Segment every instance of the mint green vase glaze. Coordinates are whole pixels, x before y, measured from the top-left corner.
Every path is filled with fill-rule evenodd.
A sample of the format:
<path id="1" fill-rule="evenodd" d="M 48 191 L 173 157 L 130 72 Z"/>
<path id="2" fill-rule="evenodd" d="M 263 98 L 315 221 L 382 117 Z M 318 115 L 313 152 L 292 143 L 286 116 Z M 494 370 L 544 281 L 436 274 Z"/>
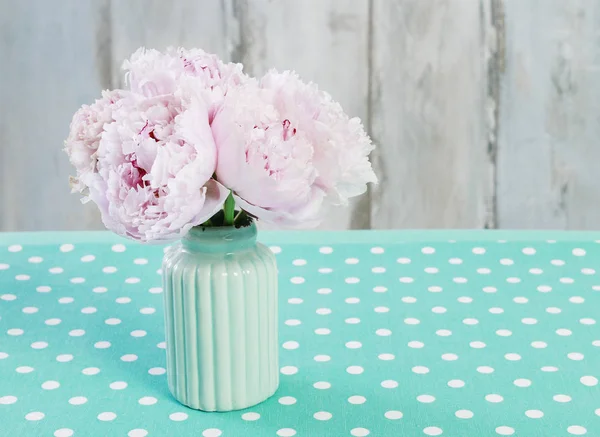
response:
<path id="1" fill-rule="evenodd" d="M 279 384 L 278 347 L 278 319 L 277 270 L 275 258 L 269 249 L 256 241 L 257 227 L 253 224 L 237 229 L 233 227 L 193 228 L 181 242 L 176 244 L 166 253 L 163 261 L 168 383 L 170 391 L 179 402 L 192 408 L 207 411 L 228 411 L 242 409 L 258 404 L 273 395 Z"/>

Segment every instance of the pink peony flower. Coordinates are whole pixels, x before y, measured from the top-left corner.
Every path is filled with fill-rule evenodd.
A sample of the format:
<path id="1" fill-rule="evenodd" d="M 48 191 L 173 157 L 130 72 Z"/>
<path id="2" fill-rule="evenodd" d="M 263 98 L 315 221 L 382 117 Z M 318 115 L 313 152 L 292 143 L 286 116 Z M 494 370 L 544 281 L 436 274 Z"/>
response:
<path id="1" fill-rule="evenodd" d="M 287 72 L 281 74 L 271 71 L 258 83 L 250 82 L 230 91 L 211 125 L 218 151 L 217 179 L 235 192 L 236 202 L 241 208 L 265 222 L 286 226 L 309 226 L 319 224 L 321 207 L 324 201 L 339 204 L 347 203 L 348 198 L 365 192 L 367 182 L 377 182 L 367 157 L 373 147 L 358 119 L 350 119 L 330 96 L 317 90 L 315 85 L 302 83 L 295 74 Z"/>
<path id="2" fill-rule="evenodd" d="M 82 174 L 83 176 L 96 171 L 96 154 L 105 123 L 112 123 L 114 109 L 118 106 L 121 100 L 127 93 L 120 90 L 104 91 L 101 99 L 97 99 L 92 105 L 84 105 L 74 114 L 70 127 L 70 132 L 65 144 L 65 151 L 68 155 L 71 163 L 75 168 L 77 172 L 77 177 L 71 179 L 73 190 L 81 192 L 87 187 L 80 181 Z"/>
<path id="3" fill-rule="evenodd" d="M 131 93 L 113 113 L 114 122 L 106 125 L 97 152 L 97 173 L 91 173 L 81 180 L 89 187 L 89 197 L 99 206 L 105 226 L 120 235 L 146 242 L 175 240 L 182 236 L 193 226 L 203 223 L 221 208 L 229 191 L 219 183 L 211 179 L 216 167 L 216 147 L 209 127 L 207 109 L 204 101 L 198 98 L 189 99 L 189 105 L 183 106 L 182 100 L 172 95 L 166 95 L 148 98 Z"/>
<path id="4" fill-rule="evenodd" d="M 187 86 L 194 88 L 194 92 L 200 93 L 209 105 L 209 118 L 211 119 L 223 100 L 229 89 L 245 82 L 248 78 L 242 71 L 242 64 L 224 63 L 216 55 L 207 53 L 200 49 L 187 50 L 182 48 L 177 49 L 169 48 L 165 53 L 152 49 L 140 48 L 123 64 L 123 68 L 127 71 L 126 78 L 130 86 L 131 91 L 149 97 L 174 94 L 188 78 L 196 78 L 192 81 L 187 80 Z"/>

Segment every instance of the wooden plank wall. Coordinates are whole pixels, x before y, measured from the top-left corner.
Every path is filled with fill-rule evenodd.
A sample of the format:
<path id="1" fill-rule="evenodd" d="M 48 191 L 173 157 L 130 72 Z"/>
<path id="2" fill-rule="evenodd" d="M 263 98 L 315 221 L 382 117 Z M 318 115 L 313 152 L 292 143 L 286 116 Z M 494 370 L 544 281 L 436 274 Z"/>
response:
<path id="1" fill-rule="evenodd" d="M 170 45 L 204 48 L 232 61 L 243 62 L 248 73 L 261 74 L 269 68 L 294 69 L 306 80 L 313 80 L 339 100 L 349 114 L 361 117 L 378 147 L 372 158 L 381 182 L 345 210 L 330 210 L 323 229 L 380 228 L 523 228 L 600 229 L 600 184 L 596 184 L 600 145 L 600 0 L 205 0 L 0 0 L 0 230 L 96 229 L 102 226 L 93 205 L 82 206 L 66 185 L 70 167 L 62 148 L 72 114 L 81 104 L 91 102 L 101 89 L 122 86 L 121 62 L 141 45 L 163 49 Z"/>

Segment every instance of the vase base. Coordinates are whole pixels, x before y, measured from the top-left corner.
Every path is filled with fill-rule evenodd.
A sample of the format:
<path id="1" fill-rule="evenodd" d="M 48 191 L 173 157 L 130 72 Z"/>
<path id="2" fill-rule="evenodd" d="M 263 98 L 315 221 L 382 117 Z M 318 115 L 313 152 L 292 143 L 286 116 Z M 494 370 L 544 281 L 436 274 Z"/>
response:
<path id="1" fill-rule="evenodd" d="M 200 399 L 181 399 L 170 389 L 171 394 L 177 402 L 191 409 L 206 412 L 227 412 L 243 410 L 260 404 L 271 398 L 278 390 L 278 383 L 273 390 L 269 391 L 267 395 L 246 403 L 237 404 L 234 402 L 227 402 L 228 405 L 220 404 L 214 402 L 206 402 Z"/>

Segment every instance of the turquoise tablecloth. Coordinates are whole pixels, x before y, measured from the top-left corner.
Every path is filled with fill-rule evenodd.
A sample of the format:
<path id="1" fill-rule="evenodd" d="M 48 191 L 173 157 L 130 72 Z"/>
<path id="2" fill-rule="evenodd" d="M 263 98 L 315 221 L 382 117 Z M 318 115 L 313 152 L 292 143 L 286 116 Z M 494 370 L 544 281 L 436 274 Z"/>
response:
<path id="1" fill-rule="evenodd" d="M 478 437 L 502 435 L 545 437 L 600 434 L 600 330 L 597 322 L 600 305 L 600 234 L 581 233 L 455 232 L 263 233 L 262 238 L 277 255 L 280 271 L 280 337 L 281 387 L 272 399 L 248 410 L 223 414 L 192 411 L 173 401 L 166 387 L 160 268 L 163 247 L 138 245 L 106 233 L 58 233 L 0 234 L 0 436 L 164 437 L 329 436 L 427 436 Z"/>

